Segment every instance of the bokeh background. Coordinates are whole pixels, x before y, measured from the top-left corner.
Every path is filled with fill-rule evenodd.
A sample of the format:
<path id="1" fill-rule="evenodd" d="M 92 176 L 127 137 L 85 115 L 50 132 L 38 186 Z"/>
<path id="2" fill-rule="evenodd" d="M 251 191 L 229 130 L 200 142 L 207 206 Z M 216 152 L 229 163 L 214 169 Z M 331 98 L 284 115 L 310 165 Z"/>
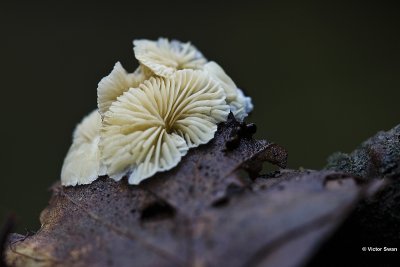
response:
<path id="1" fill-rule="evenodd" d="M 400 122 L 399 98 L 400 94 L 400 35 L 399 10 L 396 6 L 380 1 L 365 1 L 357 4 L 323 1 L 315 2 L 295 1 L 290 3 L 285 1 L 249 1 L 218 3 L 214 1 L 157 2 L 132 0 L 127 2 L 64 4 L 54 1 L 46 3 L 26 2 L 2 3 L 0 9 L 1 133 L 0 222 L 8 213 L 16 213 L 18 221 L 18 231 L 37 230 L 39 226 L 39 213 L 46 205 L 50 195 L 48 189 L 58 179 L 63 160 L 71 142 L 71 135 L 75 126 L 85 114 L 96 108 L 96 89 L 98 81 L 110 72 L 115 62 L 120 61 L 131 72 L 138 66 L 132 50 L 132 39 L 137 38 L 155 39 L 161 36 L 192 42 L 210 59 L 217 61 L 242 89 L 254 98 L 255 110 L 248 120 L 257 123 L 259 129 L 257 135 L 285 146 L 289 152 L 289 168 L 322 168 L 326 162 L 326 157 L 335 151 L 349 152 L 365 139 L 379 130 L 391 128 Z"/>

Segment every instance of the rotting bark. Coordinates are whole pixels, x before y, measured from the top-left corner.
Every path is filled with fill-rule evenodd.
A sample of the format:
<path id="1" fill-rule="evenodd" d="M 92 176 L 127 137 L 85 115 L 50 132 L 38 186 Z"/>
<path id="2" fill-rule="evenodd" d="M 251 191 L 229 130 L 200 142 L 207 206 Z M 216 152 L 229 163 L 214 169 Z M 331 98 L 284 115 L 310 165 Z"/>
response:
<path id="1" fill-rule="evenodd" d="M 254 140 L 249 133 L 243 133 L 243 126 L 230 117 L 229 121 L 220 125 L 215 138 L 208 144 L 191 150 L 176 168 L 164 173 L 160 173 L 136 186 L 102 177 L 90 185 L 65 188 L 57 184 L 53 188 L 53 195 L 48 206 L 40 216 L 42 227 L 34 236 L 25 237 L 15 234 L 10 236 L 6 253 L 8 266 L 253 266 L 303 266 L 308 263 L 314 266 L 326 266 L 335 261 L 333 253 L 326 253 L 326 247 L 343 244 L 345 239 L 335 240 L 345 231 L 345 237 L 354 241 L 357 237 L 350 232 L 366 220 L 373 220 L 360 233 L 378 235 L 376 230 L 393 226 L 391 234 L 395 232 L 394 224 L 400 224 L 398 199 L 400 184 L 390 181 L 398 181 L 400 156 L 399 127 L 363 143 L 359 150 L 349 155 L 342 154 L 329 164 L 329 169 L 320 171 L 306 170 L 281 170 L 265 175 L 258 175 L 264 160 L 285 168 L 287 153 L 282 147 L 264 140 Z M 242 176 L 241 169 L 249 173 L 248 177 Z M 371 209 L 383 209 L 377 213 Z M 388 221 L 386 216 L 392 216 Z"/>
<path id="2" fill-rule="evenodd" d="M 349 154 L 336 153 L 329 158 L 327 168 L 336 171 L 343 171 L 357 176 L 362 180 L 383 179 L 387 184 L 385 188 L 370 198 L 363 200 L 346 220 L 342 227 L 336 233 L 333 238 L 327 241 L 309 266 L 346 266 L 349 258 L 356 259 L 360 266 L 400 266 L 400 124 L 387 132 L 380 132 L 360 145 L 356 150 Z M 397 252 L 368 253 L 362 251 L 362 247 L 380 247 L 397 248 Z M 342 256 L 337 257 L 339 251 Z"/>

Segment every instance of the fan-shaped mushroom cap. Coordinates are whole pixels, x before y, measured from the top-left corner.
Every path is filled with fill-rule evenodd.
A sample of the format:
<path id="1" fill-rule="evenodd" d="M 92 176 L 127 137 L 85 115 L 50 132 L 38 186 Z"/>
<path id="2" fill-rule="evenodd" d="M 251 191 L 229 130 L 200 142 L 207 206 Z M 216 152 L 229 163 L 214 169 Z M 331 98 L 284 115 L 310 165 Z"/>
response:
<path id="1" fill-rule="evenodd" d="M 140 66 L 136 71 L 132 73 L 128 73 L 118 61 L 114 67 L 112 71 L 109 75 L 105 77 L 99 82 L 97 90 L 97 99 L 99 110 L 102 115 L 108 110 L 111 105 L 111 103 L 115 101 L 117 97 L 121 95 L 131 87 L 136 87 L 147 78 L 144 72 Z"/>
<path id="2" fill-rule="evenodd" d="M 226 94 L 227 99 L 226 99 L 228 103 L 235 100 L 237 96 L 237 87 L 235 83 L 233 81 L 225 72 L 220 65 L 213 61 L 210 61 L 204 65 L 204 69 L 215 81 L 219 83 L 224 90 Z"/>
<path id="3" fill-rule="evenodd" d="M 229 112 L 229 107 L 225 101 L 225 94 L 220 86 L 215 82 L 203 71 L 184 70 L 176 72 L 168 78 L 158 77 L 153 77 L 143 83 L 137 88 L 131 88 L 116 100 L 111 106 L 104 118 L 100 144 L 104 161 L 107 166 L 108 175 L 117 181 L 130 172 L 129 183 L 136 184 L 158 172 L 171 169 L 178 164 L 182 156 L 186 154 L 188 149 L 206 143 L 212 139 L 217 129 L 217 123 L 226 120 Z"/>
<path id="4" fill-rule="evenodd" d="M 204 70 L 222 87 L 225 92 L 227 97 L 226 101 L 230 106 L 232 112 L 236 119 L 240 121 L 243 121 L 253 109 L 253 105 L 250 97 L 246 97 L 242 91 L 236 85 L 233 81 L 225 72 L 216 62 L 210 61 L 204 65 Z"/>
<path id="5" fill-rule="evenodd" d="M 156 41 L 144 40 L 134 40 L 134 50 L 135 56 L 139 61 L 142 64 L 148 68 L 158 76 L 166 77 L 173 74 L 176 70 L 191 69 L 201 69 L 206 62 L 206 60 L 200 52 L 190 43 L 183 43 L 176 40 L 169 41 L 168 39 L 160 38 Z"/>
<path id="6" fill-rule="evenodd" d="M 64 161 L 61 173 L 61 183 L 65 186 L 88 184 L 92 182 L 102 175 L 106 175 L 106 168 L 100 163 L 100 152 L 98 146 L 100 138 L 101 117 L 97 109 L 85 117 L 82 121 L 76 128 L 73 135 L 73 142 Z"/>

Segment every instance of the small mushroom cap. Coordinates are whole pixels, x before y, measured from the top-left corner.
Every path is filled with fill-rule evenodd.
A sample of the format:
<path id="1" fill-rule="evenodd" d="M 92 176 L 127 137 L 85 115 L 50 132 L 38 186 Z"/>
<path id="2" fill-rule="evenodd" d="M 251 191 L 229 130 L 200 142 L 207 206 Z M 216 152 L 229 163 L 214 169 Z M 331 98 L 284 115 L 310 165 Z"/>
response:
<path id="1" fill-rule="evenodd" d="M 211 61 L 204 65 L 204 70 L 222 87 L 226 94 L 227 98 L 227 102 L 230 106 L 232 112 L 236 119 L 240 121 L 243 121 L 253 109 L 253 106 L 251 98 L 244 95 L 243 91 L 239 89 L 233 81 L 225 72 L 222 67 L 215 62 Z"/>
<path id="2" fill-rule="evenodd" d="M 73 135 L 73 142 L 64 160 L 64 161 L 61 173 L 61 183 L 65 186 L 73 186 L 77 185 L 88 184 L 92 182 L 102 175 L 106 174 L 106 167 L 100 163 L 100 152 L 98 147 L 100 139 L 101 117 L 97 109 L 85 117 L 82 121 L 76 128 Z"/>
<path id="3" fill-rule="evenodd" d="M 224 90 L 226 94 L 226 99 L 228 103 L 235 100 L 237 96 L 237 87 L 235 83 L 233 81 L 225 72 L 222 67 L 215 62 L 214 61 L 210 61 L 204 65 L 204 69 L 213 79 L 219 83 Z"/>
<path id="4" fill-rule="evenodd" d="M 237 90 L 238 92 L 237 96 L 235 100 L 229 103 L 233 114 L 238 121 L 243 121 L 253 109 L 254 108 L 251 97 L 245 96 L 242 90 L 238 88 Z"/>
<path id="5" fill-rule="evenodd" d="M 115 101 L 117 97 L 121 95 L 131 87 L 136 87 L 147 78 L 144 70 L 140 66 L 136 71 L 132 73 L 128 73 L 118 61 L 114 67 L 111 73 L 100 81 L 98 85 L 97 92 L 98 97 L 97 99 L 99 110 L 102 115 L 108 110 L 111 105 L 111 103 Z"/>
<path id="6" fill-rule="evenodd" d="M 168 39 L 160 38 L 156 41 L 144 40 L 134 40 L 134 50 L 135 56 L 139 61 L 142 64 L 148 68 L 158 76 L 166 77 L 173 74 L 176 70 L 191 69 L 202 69 L 206 61 L 203 55 L 190 43 L 183 43 L 176 40 L 169 41 Z"/>
<path id="7" fill-rule="evenodd" d="M 110 177 L 117 181 L 130 172 L 129 184 L 136 184 L 158 172 L 171 169 L 178 164 L 182 156 L 186 154 L 189 148 L 204 144 L 213 138 L 219 122 L 226 120 L 229 113 L 229 107 L 225 101 L 225 94 L 219 85 L 215 82 L 203 71 L 184 70 L 176 72 L 168 78 L 160 77 L 153 77 L 141 84 L 139 88 L 131 88 L 121 96 L 113 103 L 104 118 L 100 144 L 104 161 L 107 167 L 107 171 Z"/>

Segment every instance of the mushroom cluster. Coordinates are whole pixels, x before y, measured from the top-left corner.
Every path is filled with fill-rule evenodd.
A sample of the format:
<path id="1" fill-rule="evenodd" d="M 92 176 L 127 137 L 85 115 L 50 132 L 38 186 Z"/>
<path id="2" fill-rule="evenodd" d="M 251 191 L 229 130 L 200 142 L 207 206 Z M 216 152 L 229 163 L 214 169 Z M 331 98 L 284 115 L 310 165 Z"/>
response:
<path id="1" fill-rule="evenodd" d="M 228 115 L 231 111 L 237 120 L 242 121 L 253 108 L 250 97 L 246 97 L 233 81 L 216 62 L 207 60 L 192 44 L 161 38 L 156 41 L 134 40 L 134 55 L 141 65 L 132 73 L 128 73 L 118 61 L 110 74 L 100 81 L 97 90 L 98 108 L 82 120 L 74 132 L 72 145 L 65 158 L 61 174 L 61 181 L 64 186 L 71 186 L 91 183 L 100 176 L 106 175 L 117 181 L 126 176 L 130 184 L 137 184 L 159 172 L 169 170 L 176 166 L 189 149 L 207 143 L 213 138 L 219 123 L 227 120 Z"/>

